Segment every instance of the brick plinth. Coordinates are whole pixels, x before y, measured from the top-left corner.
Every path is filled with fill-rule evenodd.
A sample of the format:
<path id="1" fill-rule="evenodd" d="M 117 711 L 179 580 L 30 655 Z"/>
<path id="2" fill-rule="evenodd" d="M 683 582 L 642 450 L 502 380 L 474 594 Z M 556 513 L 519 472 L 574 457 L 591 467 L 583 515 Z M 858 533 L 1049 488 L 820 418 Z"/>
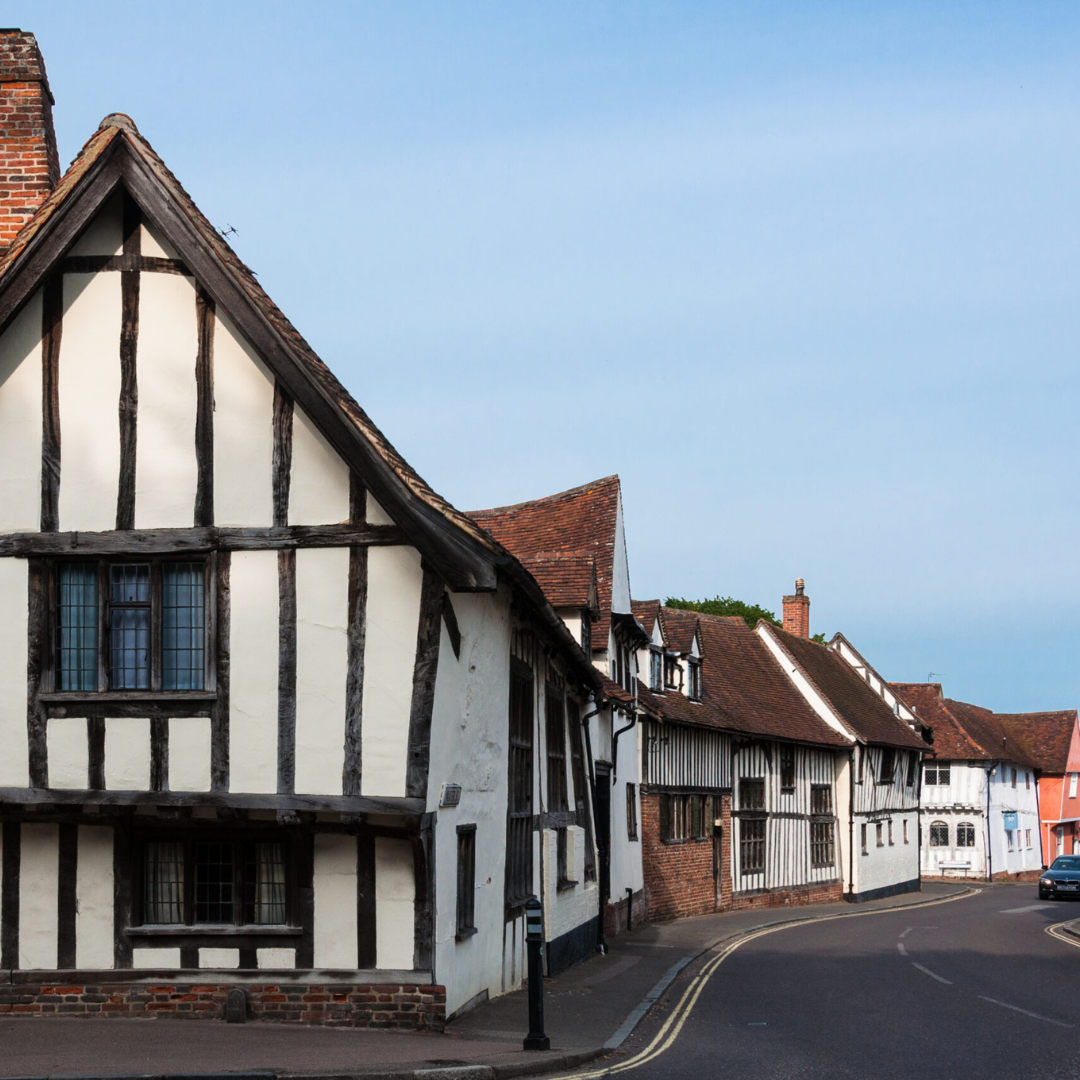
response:
<path id="1" fill-rule="evenodd" d="M 427 985 L 249 984 L 210 982 L 116 983 L 88 985 L 16 984 L 0 987 L 0 1015 L 87 1017 L 99 1018 L 224 1019 L 227 993 L 239 985 L 248 995 L 247 1019 L 338 1026 L 441 1031 L 445 1025 L 446 1003 L 445 987 Z"/>
<path id="2" fill-rule="evenodd" d="M 609 903 L 605 911 L 604 920 L 604 930 L 606 936 L 611 937 L 626 932 L 627 928 L 628 902 L 625 898 L 620 902 Z M 648 913 L 645 889 L 634 892 L 630 900 L 630 906 L 629 910 L 631 929 L 638 927 L 648 921 Z"/>

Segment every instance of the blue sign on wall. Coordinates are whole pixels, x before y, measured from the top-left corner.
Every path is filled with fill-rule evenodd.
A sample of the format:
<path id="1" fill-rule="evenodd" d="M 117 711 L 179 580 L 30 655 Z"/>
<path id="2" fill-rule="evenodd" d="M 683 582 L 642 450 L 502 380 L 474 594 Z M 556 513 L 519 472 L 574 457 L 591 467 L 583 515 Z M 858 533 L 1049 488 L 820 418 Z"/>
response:
<path id="1" fill-rule="evenodd" d="M 1018 812 L 1004 812 L 1004 828 L 1008 831 L 1016 831 L 1018 828 Z"/>

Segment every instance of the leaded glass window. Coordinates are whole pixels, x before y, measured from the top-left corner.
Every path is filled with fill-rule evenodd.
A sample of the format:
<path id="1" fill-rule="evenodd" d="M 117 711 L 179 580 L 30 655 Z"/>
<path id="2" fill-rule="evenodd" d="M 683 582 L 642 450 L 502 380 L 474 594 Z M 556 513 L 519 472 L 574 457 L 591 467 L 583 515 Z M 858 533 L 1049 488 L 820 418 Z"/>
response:
<path id="1" fill-rule="evenodd" d="M 57 689 L 68 691 L 94 691 L 98 690 L 99 624 L 97 564 L 91 563 L 72 563 L 60 566 L 57 578 Z"/>
<path id="2" fill-rule="evenodd" d="M 234 919 L 234 853 L 232 844 L 219 842 L 201 842 L 195 844 L 195 923 L 232 923 Z"/>
<path id="3" fill-rule="evenodd" d="M 947 823 L 942 821 L 936 821 L 931 824 L 930 829 L 930 846 L 935 847 L 947 847 L 949 844 L 949 827 Z"/>
<path id="4" fill-rule="evenodd" d="M 740 868 L 743 873 L 760 872 L 764 870 L 765 864 L 766 822 L 765 818 L 742 818 L 739 822 L 740 846 Z"/>
<path id="5" fill-rule="evenodd" d="M 968 822 L 960 822 L 957 827 L 957 847 L 966 847 L 973 848 L 975 845 L 975 829 L 973 824 Z"/>
<path id="6" fill-rule="evenodd" d="M 113 689 L 148 689 L 150 684 L 151 619 L 150 604 L 150 566 L 146 564 L 114 564 L 110 569 L 110 684 Z"/>
<path id="7" fill-rule="evenodd" d="M 164 690 L 198 690 L 203 688 L 204 656 L 204 588 L 202 563 L 165 563 L 162 567 L 162 685 Z"/>
<path id="8" fill-rule="evenodd" d="M 279 843 L 256 843 L 249 846 L 245 878 L 245 922 L 253 924 L 284 924 L 286 920 L 286 868 L 284 846 Z"/>
<path id="9" fill-rule="evenodd" d="M 144 860 L 144 922 L 150 924 L 178 924 L 184 922 L 183 902 L 184 892 L 184 847 L 183 843 L 163 842 L 151 842 L 146 845 Z"/>

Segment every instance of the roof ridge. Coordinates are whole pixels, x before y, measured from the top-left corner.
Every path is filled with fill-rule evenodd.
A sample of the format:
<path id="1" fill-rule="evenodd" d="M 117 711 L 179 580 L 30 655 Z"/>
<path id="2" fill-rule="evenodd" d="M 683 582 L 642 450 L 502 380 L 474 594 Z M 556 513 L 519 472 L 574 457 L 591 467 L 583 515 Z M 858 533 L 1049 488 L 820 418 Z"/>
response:
<path id="1" fill-rule="evenodd" d="M 580 494 L 592 494 L 591 490 L 614 482 L 620 482 L 617 473 L 550 495 L 501 506 L 472 510 L 466 512 L 469 516 L 504 512 L 555 501 L 564 498 Z"/>

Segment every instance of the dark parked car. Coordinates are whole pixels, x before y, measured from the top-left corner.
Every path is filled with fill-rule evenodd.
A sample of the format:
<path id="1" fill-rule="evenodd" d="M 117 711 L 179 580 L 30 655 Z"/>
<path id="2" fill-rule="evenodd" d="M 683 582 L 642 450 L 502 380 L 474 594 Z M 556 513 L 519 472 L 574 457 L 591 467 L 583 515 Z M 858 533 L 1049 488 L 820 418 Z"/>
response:
<path id="1" fill-rule="evenodd" d="M 1038 896 L 1042 900 L 1075 896 L 1080 898 L 1080 856 L 1058 856 L 1048 870 L 1044 871 L 1039 880 Z"/>

